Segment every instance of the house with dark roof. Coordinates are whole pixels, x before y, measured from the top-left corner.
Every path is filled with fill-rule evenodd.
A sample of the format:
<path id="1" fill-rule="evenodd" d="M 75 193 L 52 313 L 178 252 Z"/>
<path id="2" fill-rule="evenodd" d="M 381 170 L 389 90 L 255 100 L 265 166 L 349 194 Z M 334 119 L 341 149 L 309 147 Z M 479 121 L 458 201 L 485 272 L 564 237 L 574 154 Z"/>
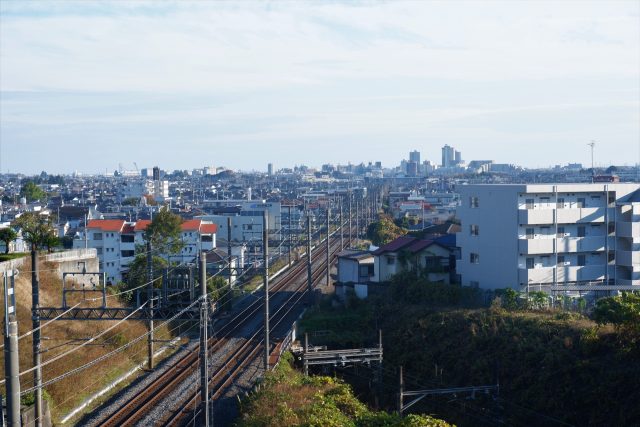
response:
<path id="1" fill-rule="evenodd" d="M 406 271 L 414 270 L 426 275 L 430 281 L 448 283 L 452 283 L 452 274 L 455 270 L 455 247 L 450 246 L 446 243 L 435 240 L 428 240 L 407 236 L 402 236 L 389 243 L 380 247 L 372 253 L 374 260 L 374 275 L 372 282 L 386 282 L 394 275 Z"/>

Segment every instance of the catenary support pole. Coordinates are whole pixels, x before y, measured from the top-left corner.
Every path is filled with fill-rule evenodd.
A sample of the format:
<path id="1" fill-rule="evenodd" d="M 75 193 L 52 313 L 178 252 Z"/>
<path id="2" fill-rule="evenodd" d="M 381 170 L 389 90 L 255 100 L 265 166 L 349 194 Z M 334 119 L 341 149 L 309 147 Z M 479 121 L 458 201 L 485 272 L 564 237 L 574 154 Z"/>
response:
<path id="1" fill-rule="evenodd" d="M 264 334 L 265 350 L 264 361 L 265 371 L 269 371 L 270 340 L 269 333 L 270 335 L 269 314 L 269 241 L 268 216 L 268 212 L 266 209 L 263 213 L 263 244 L 264 266 L 264 294 L 265 292 L 264 301 Z"/>
<path id="2" fill-rule="evenodd" d="M 305 332 L 304 339 L 304 348 L 303 352 L 304 366 L 304 375 L 308 377 L 308 363 L 307 359 L 308 347 L 308 333 Z"/>
<path id="3" fill-rule="evenodd" d="M 398 413 L 401 418 L 403 415 L 403 402 L 404 384 L 403 373 L 403 369 L 402 364 L 399 368 L 399 384 L 398 405 Z"/>
<path id="4" fill-rule="evenodd" d="M 232 268 L 232 260 L 233 262 L 232 251 L 231 234 L 232 221 L 231 217 L 227 217 L 227 246 L 228 268 L 228 286 L 229 288 L 228 293 L 225 298 L 225 308 L 230 309 L 232 298 L 231 292 L 233 283 L 232 278 L 233 272 L 235 271 L 237 277 L 237 270 L 239 266 L 237 260 L 236 262 L 235 269 Z"/>
<path id="5" fill-rule="evenodd" d="M 359 201 L 356 197 L 355 205 L 356 203 L 356 230 L 355 228 L 356 234 L 355 238 L 356 240 L 356 244 L 360 243 L 359 242 L 360 234 L 360 206 Z"/>
<path id="6" fill-rule="evenodd" d="M 288 207 L 288 238 L 289 242 L 288 247 L 288 263 L 289 267 L 291 266 L 292 262 L 291 258 L 292 252 L 292 216 L 291 218 L 292 212 L 292 207 L 290 204 Z"/>
<path id="7" fill-rule="evenodd" d="M 330 225 L 330 209 L 331 208 L 327 207 L 326 216 L 327 227 L 326 248 L 326 263 L 327 267 L 326 274 L 326 286 L 328 287 L 330 284 L 330 267 L 331 269 L 330 260 L 330 232 L 331 234 Z"/>
<path id="8" fill-rule="evenodd" d="M 352 198 L 350 192 L 349 194 L 348 215 L 349 217 L 348 222 L 349 239 L 349 243 L 348 241 L 350 248 L 352 245 L 352 241 L 353 237 L 352 232 Z"/>
<path id="9" fill-rule="evenodd" d="M 200 358 L 200 395 L 202 407 L 203 421 L 202 425 L 206 427 L 210 426 L 209 413 L 208 375 L 208 356 L 207 352 L 208 330 L 208 306 L 207 289 L 206 266 L 206 252 L 201 250 L 200 263 L 200 286 L 201 290 L 200 313 L 200 350 L 199 354 Z"/>
<path id="10" fill-rule="evenodd" d="M 146 247 L 147 253 L 147 301 L 149 314 L 148 329 L 147 351 L 148 367 L 150 369 L 154 369 L 154 337 L 153 304 L 154 300 L 153 289 L 153 265 L 152 246 L 150 241 L 147 241 Z"/>
<path id="11" fill-rule="evenodd" d="M 311 218 L 308 213 L 307 218 L 307 284 L 309 305 L 313 305 L 314 296 L 313 298 L 312 275 L 311 252 Z"/>
<path id="12" fill-rule="evenodd" d="M 341 250 L 345 249 L 344 248 L 344 241 L 343 224 L 344 226 L 343 219 L 343 199 L 342 196 L 339 200 L 339 218 L 340 236 L 340 240 Z"/>
<path id="13" fill-rule="evenodd" d="M 4 294 L 5 298 L 4 305 L 5 310 L 4 323 L 4 350 L 5 372 L 6 395 L 7 423 L 8 427 L 21 427 L 20 410 L 20 391 L 19 368 L 18 324 L 15 312 L 16 307 L 14 298 L 9 295 L 9 272 L 12 276 L 14 271 L 4 272 Z M 11 286 L 11 295 L 15 296 L 15 286 Z"/>
<path id="14" fill-rule="evenodd" d="M 41 336 L 39 310 L 39 267 L 38 263 L 37 252 L 35 248 L 31 250 L 32 272 L 32 315 L 33 341 L 33 365 L 34 367 L 33 380 L 35 403 L 35 427 L 41 427 L 43 418 L 42 401 L 42 381 L 41 358 Z"/>

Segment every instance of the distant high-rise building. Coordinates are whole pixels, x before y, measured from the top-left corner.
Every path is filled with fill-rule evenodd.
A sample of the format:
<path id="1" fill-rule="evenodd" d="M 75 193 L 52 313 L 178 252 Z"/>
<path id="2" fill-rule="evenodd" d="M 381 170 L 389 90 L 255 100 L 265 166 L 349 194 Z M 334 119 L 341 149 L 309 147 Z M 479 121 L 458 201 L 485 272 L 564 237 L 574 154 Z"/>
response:
<path id="1" fill-rule="evenodd" d="M 417 176 L 418 172 L 418 163 L 417 163 L 414 161 L 409 161 L 407 164 L 407 170 L 406 168 L 407 174 L 407 176 L 413 177 Z"/>
<path id="2" fill-rule="evenodd" d="M 442 149 L 442 161 L 441 166 L 444 168 L 448 168 L 453 166 L 453 162 L 455 161 L 455 152 L 454 148 L 448 145 L 445 145 Z"/>
<path id="3" fill-rule="evenodd" d="M 376 161 L 375 163 L 375 167 L 378 169 L 382 169 L 382 165 L 381 161 Z"/>
<path id="4" fill-rule="evenodd" d="M 274 164 L 270 163 L 268 165 L 268 175 L 271 176 L 273 175 L 273 165 Z"/>
<path id="5" fill-rule="evenodd" d="M 458 164 L 462 163 L 462 159 L 461 152 L 456 150 L 455 153 L 455 163 Z"/>
<path id="6" fill-rule="evenodd" d="M 416 150 L 409 152 L 409 161 L 411 162 L 415 162 L 416 164 L 420 164 L 420 152 Z"/>
<path id="7" fill-rule="evenodd" d="M 153 166 L 153 180 L 155 181 L 159 181 L 160 179 L 160 172 L 159 167 L 155 166 L 154 168 Z"/>

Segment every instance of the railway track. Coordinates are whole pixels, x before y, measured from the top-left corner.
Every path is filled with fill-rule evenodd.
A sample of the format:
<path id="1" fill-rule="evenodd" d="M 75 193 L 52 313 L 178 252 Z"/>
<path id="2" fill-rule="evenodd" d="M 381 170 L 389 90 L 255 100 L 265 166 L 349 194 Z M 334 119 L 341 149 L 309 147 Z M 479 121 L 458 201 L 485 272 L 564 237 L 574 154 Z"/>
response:
<path id="1" fill-rule="evenodd" d="M 198 368 L 198 348 L 196 347 L 169 367 L 164 373 L 156 378 L 144 391 L 125 403 L 98 425 L 107 427 L 112 426 L 132 426 L 140 421 L 148 411 L 169 395 L 180 384 L 187 380 Z M 257 339 L 262 330 L 258 327 L 244 343 L 235 346 L 223 356 L 223 363 L 213 374 L 210 380 L 210 390 L 214 399 L 229 385 L 240 371 L 264 349 L 264 341 Z M 306 283 L 306 262 L 300 260 L 280 278 L 276 280 L 270 290 L 271 296 L 294 285 L 293 293 L 274 312 L 271 318 L 276 325 L 307 295 Z M 212 355 L 229 344 L 231 334 L 236 333 L 255 317 L 256 313 L 262 313 L 264 297 L 259 297 L 228 320 L 208 342 L 208 352 Z M 185 408 L 189 408 L 190 413 L 195 412 L 190 408 L 198 407 L 199 395 L 189 396 L 182 408 L 163 421 L 163 425 L 179 425 L 180 420 L 185 416 Z M 323 276 L 326 271 L 326 250 L 317 250 L 312 253 L 312 262 L 316 267 L 311 280 L 315 285 Z M 339 250 L 339 241 L 334 238 L 332 249 L 332 261 Z M 284 315 L 283 308 L 290 306 Z M 301 278 L 305 278 L 301 283 L 296 284 Z"/>

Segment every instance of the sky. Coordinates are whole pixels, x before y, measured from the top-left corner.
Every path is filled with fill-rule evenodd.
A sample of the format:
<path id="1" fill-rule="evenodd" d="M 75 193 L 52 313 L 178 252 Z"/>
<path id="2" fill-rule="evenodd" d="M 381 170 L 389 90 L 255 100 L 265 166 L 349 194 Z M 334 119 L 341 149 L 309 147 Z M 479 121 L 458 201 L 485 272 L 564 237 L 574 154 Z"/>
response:
<path id="1" fill-rule="evenodd" d="M 595 140 L 595 165 L 632 165 L 640 161 L 640 1 L 453 1 L 269 2 L 21 1 L 1 0 L 0 5 L 0 172 L 99 173 L 124 168 L 159 166 L 168 170 L 221 166 L 244 170 L 265 170 L 270 162 L 275 168 L 383 161 L 385 167 L 395 166 L 415 148 L 423 158 L 440 164 L 442 145 L 454 145 L 465 161 L 486 159 L 532 167 L 578 162 L 590 165 L 589 141 Z"/>

